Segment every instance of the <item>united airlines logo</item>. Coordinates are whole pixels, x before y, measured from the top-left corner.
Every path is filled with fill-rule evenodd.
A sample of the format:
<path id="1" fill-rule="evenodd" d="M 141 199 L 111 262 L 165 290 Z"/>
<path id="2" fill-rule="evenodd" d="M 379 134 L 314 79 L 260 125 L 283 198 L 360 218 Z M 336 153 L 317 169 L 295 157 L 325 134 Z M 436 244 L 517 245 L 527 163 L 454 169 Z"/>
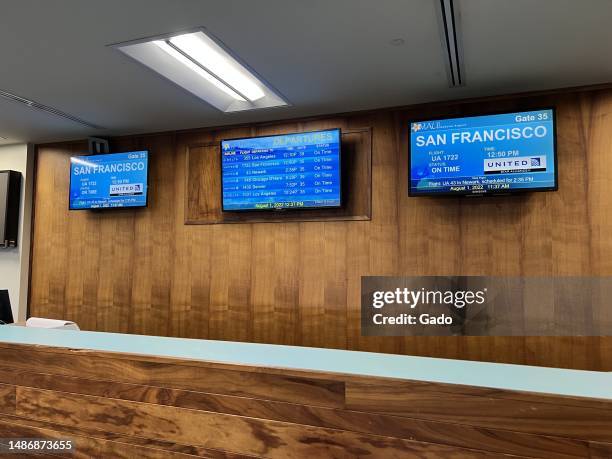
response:
<path id="1" fill-rule="evenodd" d="M 539 155 L 541 156 L 525 157 L 510 157 L 506 158 L 484 159 L 484 174 L 497 174 L 514 173 L 537 172 L 542 172 L 547 170 L 546 155 Z"/>
<path id="2" fill-rule="evenodd" d="M 110 185 L 110 189 L 109 192 L 110 196 L 115 196 L 138 195 L 142 195 L 144 190 L 144 184 L 140 183 L 134 184 L 114 184 Z"/>
<path id="3" fill-rule="evenodd" d="M 413 132 L 417 132 L 423 128 L 422 124 L 420 123 L 413 123 L 412 126 L 412 130 Z"/>

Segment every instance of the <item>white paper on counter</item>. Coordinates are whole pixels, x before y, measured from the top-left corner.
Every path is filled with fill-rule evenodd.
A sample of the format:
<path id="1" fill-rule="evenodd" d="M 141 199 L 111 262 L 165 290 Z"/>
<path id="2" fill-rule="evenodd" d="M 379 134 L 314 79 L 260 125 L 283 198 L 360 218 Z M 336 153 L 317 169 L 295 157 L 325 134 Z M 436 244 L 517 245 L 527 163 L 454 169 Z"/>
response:
<path id="1" fill-rule="evenodd" d="M 43 318 L 31 317 L 26 322 L 26 327 L 38 328 L 55 329 L 80 330 L 77 324 L 73 322 L 69 321 Z"/>

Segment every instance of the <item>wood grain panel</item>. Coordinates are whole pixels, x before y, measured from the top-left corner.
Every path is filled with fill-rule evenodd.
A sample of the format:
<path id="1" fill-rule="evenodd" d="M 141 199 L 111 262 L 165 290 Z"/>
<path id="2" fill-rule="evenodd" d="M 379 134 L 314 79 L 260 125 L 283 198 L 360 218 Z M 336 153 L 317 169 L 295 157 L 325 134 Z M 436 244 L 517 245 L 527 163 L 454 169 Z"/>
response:
<path id="1" fill-rule="evenodd" d="M 4 438 L 39 438 L 49 440 L 72 440 L 75 452 L 68 457 L 87 459 L 94 457 L 111 457 L 119 459 L 130 459 L 137 457 L 156 459 L 170 458 L 174 459 L 193 458 L 198 456 L 188 455 L 143 447 L 135 447 L 129 444 L 115 442 L 89 437 L 76 436 L 59 431 L 42 428 L 36 428 L 20 425 L 18 420 L 0 420 L 0 435 Z M 16 455 L 14 457 L 62 457 L 61 452 L 56 454 L 42 454 L 35 456 L 31 453 Z"/>
<path id="2" fill-rule="evenodd" d="M 230 395 L 257 398 L 265 398 L 269 397 L 273 400 L 301 403 L 307 401 L 313 406 L 342 407 L 344 402 L 344 382 L 318 378 L 319 379 L 265 373 L 218 369 L 201 366 L 162 363 L 106 357 L 94 358 L 76 353 L 70 356 L 61 353 L 45 352 L 28 352 L 28 359 L 23 359 L 23 353 L 4 347 L 0 347 L 0 361 L 2 366 L 36 371 L 38 367 L 43 367 L 53 374 L 104 380 L 111 374 L 114 381 L 129 382 L 181 389 L 188 389 Z M 64 364 L 68 357 L 72 365 Z"/>
<path id="3" fill-rule="evenodd" d="M 254 454 L 272 458 L 299 458 L 320 455 L 331 458 L 356 456 L 387 457 L 428 454 L 432 457 L 494 457 L 490 453 L 411 441 L 388 437 L 366 435 L 349 432 L 227 415 L 140 403 L 25 388 L 17 389 L 18 407 L 18 416 L 73 426 L 78 426 L 148 438 L 157 438 L 163 431 L 164 438 L 178 443 L 198 445 L 210 448 L 224 448 L 239 453 Z"/>
<path id="4" fill-rule="evenodd" d="M 533 457 L 586 457 L 589 453 L 589 445 L 584 441 L 549 436 L 533 435 L 505 430 L 477 427 L 446 422 L 435 422 L 417 419 L 418 415 L 409 418 L 278 402 L 274 402 L 254 399 L 123 383 L 113 381 L 93 380 L 71 377 L 58 378 L 53 375 L 12 369 L 12 373 L 19 382 L 20 386 L 108 398 L 171 406 L 262 419 L 384 436 L 390 436 L 404 439 L 471 449 L 481 449 L 485 444 L 487 451 Z M 4 368 L 0 367 L 0 381 L 4 381 Z M 439 399 L 443 399 L 447 408 L 446 400 L 438 394 Z"/>
<path id="5" fill-rule="evenodd" d="M 0 413 L 5 414 L 15 414 L 16 398 L 15 387 L 11 385 L 0 384 Z"/>
<path id="6" fill-rule="evenodd" d="M 520 392 L 489 388 L 284 369 L 103 352 L 0 343 L 0 438 L 73 438 L 77 445 L 76 457 L 162 458 L 205 457 L 280 457 L 284 458 L 337 457 L 519 457 L 550 458 L 607 457 L 612 434 L 612 401 Z"/>
<path id="7" fill-rule="evenodd" d="M 298 223 L 287 223 L 276 225 L 253 225 L 252 242 L 253 251 L 252 256 L 258 262 L 251 267 L 251 296 L 250 300 L 253 311 L 252 319 L 253 333 L 253 341 L 265 343 L 284 344 L 298 344 L 299 329 L 301 322 L 299 316 L 299 310 L 294 306 L 299 303 L 298 297 L 300 272 L 295 260 L 299 258 L 300 238 L 300 228 Z M 274 288 L 269 288 L 272 281 Z"/>
<path id="8" fill-rule="evenodd" d="M 69 457 L 80 459 L 102 458 L 125 459 L 141 458 L 146 459 L 185 459 L 199 457 L 226 459 L 247 457 L 217 450 L 183 445 L 151 439 L 143 439 L 136 437 L 129 437 L 124 435 L 96 430 L 50 423 L 15 417 L 8 417 L 0 420 L 0 436 L 7 438 L 41 438 L 49 440 L 72 440 L 75 445 L 74 451 Z M 66 457 L 66 453 L 55 455 L 43 455 L 35 457 Z M 23 454 L 14 456 L 22 459 L 27 456 Z"/>
<path id="9" fill-rule="evenodd" d="M 186 165 L 188 190 L 186 197 L 186 223 L 201 221 L 214 223 L 222 221 L 221 214 L 221 176 L 220 172 L 221 168 L 219 145 L 215 144 L 195 145 L 187 147 L 187 161 Z"/>
<path id="10" fill-rule="evenodd" d="M 595 442 L 591 442 L 589 445 L 589 457 L 595 459 L 608 459 L 612 457 L 612 444 L 607 444 Z"/>
<path id="11" fill-rule="evenodd" d="M 375 384 L 352 382 L 347 383 L 346 392 L 346 405 L 348 409 L 367 411 L 434 420 L 445 420 L 462 424 L 498 429 L 514 430 L 533 434 L 561 436 L 571 438 L 583 438 L 588 440 L 608 442 L 612 441 L 612 410 L 571 406 L 555 405 L 544 403 L 523 402 L 518 400 L 508 404 L 508 400 L 459 394 L 442 393 L 429 390 L 425 392 L 415 392 L 402 390 L 402 383 L 390 382 L 386 385 L 380 381 Z M 439 403 L 443 399 L 445 403 Z"/>
<path id="12" fill-rule="evenodd" d="M 30 315 L 77 320 L 83 329 L 303 345 L 596 370 L 612 371 L 612 339 L 608 337 L 396 337 L 361 337 L 360 332 L 360 277 L 367 275 L 496 275 L 501 276 L 612 275 L 612 199 L 609 194 L 612 89 L 593 90 L 438 104 L 303 120 L 111 139 L 116 150 L 147 148 L 151 151 L 151 201 L 148 209 L 99 213 L 67 211 L 68 156 L 83 151 L 83 143 L 38 145 L 32 261 Z M 371 159 L 369 175 L 372 179 L 370 221 L 244 223 L 240 225 L 184 225 L 184 221 L 208 215 L 208 193 L 218 178 L 206 163 L 220 139 L 319 129 L 339 126 L 344 130 L 348 145 L 370 142 Z M 407 197 L 407 126 L 411 119 L 538 108 L 553 105 L 558 109 L 559 192 L 484 199 Z M 364 191 L 356 182 L 350 185 L 353 194 Z M 367 125 L 370 136 L 358 134 Z M 354 151 L 368 150 L 364 143 Z"/>

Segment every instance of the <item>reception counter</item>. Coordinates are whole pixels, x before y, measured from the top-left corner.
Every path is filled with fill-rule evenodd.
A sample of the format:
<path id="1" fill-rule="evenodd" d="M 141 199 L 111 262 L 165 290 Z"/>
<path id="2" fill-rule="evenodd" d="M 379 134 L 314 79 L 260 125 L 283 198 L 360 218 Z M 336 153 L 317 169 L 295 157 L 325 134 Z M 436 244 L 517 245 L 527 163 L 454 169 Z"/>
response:
<path id="1" fill-rule="evenodd" d="M 403 457 L 414 455 L 437 457 L 487 457 L 505 454 L 526 457 L 608 457 L 612 452 L 612 373 L 607 373 L 273 345 L 257 344 L 0 326 L 0 438 L 72 438 L 76 445 L 75 457 L 313 457 Z"/>

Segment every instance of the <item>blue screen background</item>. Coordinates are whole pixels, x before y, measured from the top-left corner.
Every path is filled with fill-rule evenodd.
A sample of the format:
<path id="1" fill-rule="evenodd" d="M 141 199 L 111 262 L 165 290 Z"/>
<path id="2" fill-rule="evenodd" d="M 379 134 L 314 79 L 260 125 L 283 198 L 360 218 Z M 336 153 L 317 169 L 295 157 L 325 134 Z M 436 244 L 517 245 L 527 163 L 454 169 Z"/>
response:
<path id="1" fill-rule="evenodd" d="M 543 110 L 440 120 L 413 122 L 410 126 L 410 190 L 412 195 L 444 193 L 476 194 L 555 187 L 554 116 L 553 110 Z M 526 138 L 464 142 L 460 141 L 462 132 L 467 132 L 472 140 L 476 131 L 519 128 L 525 127 L 536 128 L 541 135 L 545 130 L 546 134 L 539 137 Z M 521 169 L 517 166 L 508 166 L 514 170 L 495 169 L 495 164 L 505 160 L 515 164 L 518 159 L 529 162 L 530 166 L 526 169 Z M 439 142 L 437 135 L 446 135 L 446 144 Z M 455 143 L 450 142 L 454 132 L 458 137 Z M 423 145 L 429 138 L 433 143 L 429 145 Z M 544 166 L 537 170 L 536 165 Z M 487 169 L 487 165 L 491 165 L 491 169 Z"/>
<path id="2" fill-rule="evenodd" d="M 122 207 L 142 207 L 147 205 L 147 195 L 148 151 L 135 151 L 133 152 L 71 157 L 70 198 L 70 210 L 82 209 L 115 208 Z"/>
<path id="3" fill-rule="evenodd" d="M 221 141 L 223 209 L 227 211 L 289 209 L 294 208 L 337 207 L 341 205 L 340 148 L 340 130 L 335 130 Z"/>

